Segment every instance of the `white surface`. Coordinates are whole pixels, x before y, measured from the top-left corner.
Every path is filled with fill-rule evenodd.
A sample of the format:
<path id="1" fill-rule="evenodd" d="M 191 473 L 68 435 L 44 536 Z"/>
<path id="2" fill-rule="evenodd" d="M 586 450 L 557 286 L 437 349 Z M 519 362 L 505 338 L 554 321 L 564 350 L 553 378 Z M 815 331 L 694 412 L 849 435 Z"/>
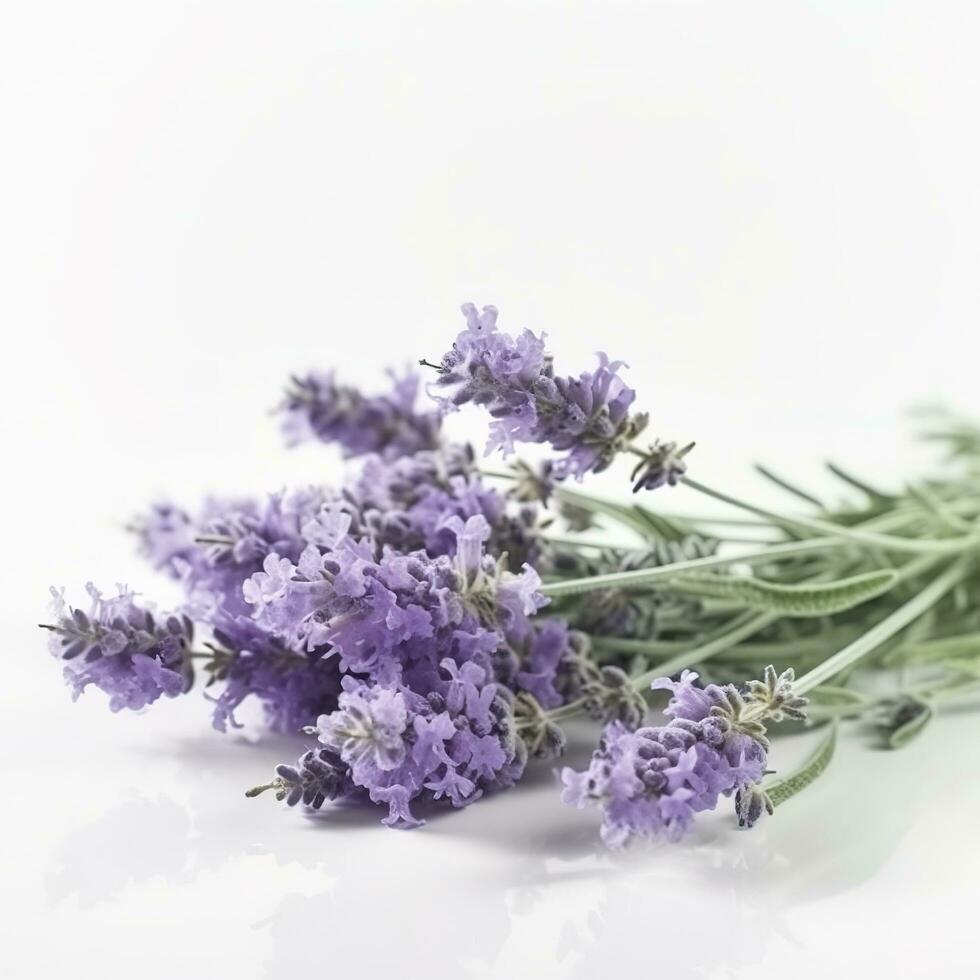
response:
<path id="1" fill-rule="evenodd" d="M 719 813 L 686 845 L 607 856 L 594 844 L 595 816 L 562 809 L 545 766 L 523 788 L 405 834 L 344 811 L 315 821 L 240 794 L 292 747 L 221 737 L 209 730 L 203 702 L 165 702 L 141 717 L 111 717 L 96 692 L 72 706 L 36 629 L 47 585 L 124 580 L 167 601 L 173 595 L 135 560 L 121 524 L 158 494 L 193 504 L 208 490 L 257 491 L 300 480 L 337 478 L 336 457 L 313 449 L 285 455 L 266 412 L 288 370 L 337 363 L 352 380 L 374 384 L 384 363 L 438 355 L 457 328 L 460 301 L 496 302 L 505 326 L 548 330 L 561 365 L 577 371 L 597 346 L 627 359 L 658 433 L 696 440 L 699 476 L 764 498 L 772 492 L 745 475 L 755 457 L 820 486 L 820 460 L 830 455 L 883 479 L 901 479 L 926 456 L 910 449 L 898 420 L 907 403 L 941 397 L 977 412 L 977 352 L 979 12 L 975 4 L 375 4 L 121 3 L 0 5 L 0 318 L 6 335 L 0 417 L 5 463 L 0 757 L 4 800 L 0 922 L 6 976 L 290 976 L 290 968 L 366 976 L 608 977 L 617 969 L 692 977 L 977 975 L 977 716 L 951 715 L 903 753 L 884 754 L 850 738 L 828 776 L 755 833 L 737 834 Z M 784 742 L 784 763 L 807 748 Z"/>

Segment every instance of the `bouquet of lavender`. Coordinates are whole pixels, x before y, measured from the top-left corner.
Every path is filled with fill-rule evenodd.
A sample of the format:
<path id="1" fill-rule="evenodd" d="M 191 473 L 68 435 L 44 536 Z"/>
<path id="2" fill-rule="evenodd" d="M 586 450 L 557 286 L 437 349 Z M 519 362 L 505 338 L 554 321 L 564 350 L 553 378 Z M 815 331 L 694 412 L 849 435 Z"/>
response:
<path id="1" fill-rule="evenodd" d="M 432 405 L 419 409 L 419 376 L 392 374 L 390 392 L 370 397 L 325 373 L 293 377 L 279 409 L 287 442 L 333 442 L 360 464 L 340 488 L 304 487 L 260 499 L 211 499 L 196 515 L 170 504 L 158 505 L 134 525 L 143 557 L 182 584 L 185 602 L 173 612 L 156 612 L 126 589 L 108 597 L 89 584 L 89 610 L 70 606 L 56 589 L 49 641 L 75 697 L 91 684 L 107 693 L 111 710 L 136 709 L 189 692 L 202 671 L 214 727 L 226 731 L 246 697 L 260 700 L 270 729 L 314 738 L 297 762 L 279 765 L 270 781 L 248 791 L 317 810 L 332 800 L 364 800 L 386 807 L 383 823 L 410 828 L 431 806 L 463 807 L 520 780 L 529 757 L 561 756 L 567 719 L 586 714 L 604 725 L 588 768 L 560 772 L 566 803 L 600 808 L 602 839 L 615 848 L 637 835 L 678 840 L 699 813 L 731 796 L 739 825 L 749 827 L 811 783 L 831 761 L 840 719 L 860 719 L 877 727 L 887 745 L 896 749 L 922 730 L 942 703 L 974 693 L 980 685 L 980 607 L 970 599 L 977 580 L 980 429 L 953 422 L 934 432 L 967 465 L 963 474 L 887 494 L 833 467 L 861 496 L 861 504 L 835 510 L 763 469 L 763 473 L 809 504 L 816 516 L 781 515 L 730 497 L 684 475 L 691 445 L 641 440 L 648 422 L 621 374 L 624 364 L 600 354 L 596 367 L 575 377 L 558 374 L 541 336 L 499 332 L 496 309 L 465 306 L 466 327 L 439 362 L 422 361 Z M 568 485 L 612 465 L 627 456 L 634 494 L 682 483 L 744 512 L 728 521 L 670 516 L 638 496 L 629 504 L 600 499 Z M 442 418 L 470 401 L 492 417 L 486 452 L 511 456 L 519 443 L 541 443 L 554 453 L 544 465 L 486 469 L 472 447 L 443 439 Z M 801 770 L 782 776 L 770 761 L 770 729 L 776 725 L 825 725 L 827 734 Z M 613 546 L 595 535 L 613 523 L 634 537 L 634 546 Z M 659 725 L 647 717 L 658 691 L 670 693 Z M 743 524 L 766 535 L 748 546 Z"/>

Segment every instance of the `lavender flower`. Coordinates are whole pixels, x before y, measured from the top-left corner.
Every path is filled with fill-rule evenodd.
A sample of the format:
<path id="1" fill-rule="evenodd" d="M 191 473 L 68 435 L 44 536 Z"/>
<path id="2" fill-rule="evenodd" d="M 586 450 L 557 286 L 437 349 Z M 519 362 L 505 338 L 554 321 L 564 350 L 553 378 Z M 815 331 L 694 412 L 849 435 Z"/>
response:
<path id="1" fill-rule="evenodd" d="M 246 796 L 254 797 L 269 789 L 274 790 L 276 798 L 292 807 L 300 803 L 317 811 L 327 802 L 349 793 L 353 790 L 346 768 L 336 756 L 327 749 L 314 748 L 305 752 L 295 765 L 280 764 L 276 768 L 276 775 L 272 782 L 247 791 Z"/>
<path id="2" fill-rule="evenodd" d="M 153 568 L 167 571 L 176 578 L 180 564 L 191 561 L 196 550 L 192 520 L 186 512 L 168 503 L 159 503 L 154 505 L 145 517 L 135 522 L 133 527 L 139 538 L 139 550 L 141 555 L 149 561 Z"/>
<path id="3" fill-rule="evenodd" d="M 248 615 L 250 610 L 243 600 L 241 590 L 242 581 L 261 568 L 265 557 L 273 553 L 297 559 L 307 545 L 329 533 L 329 524 L 341 519 L 335 513 L 345 508 L 334 495 L 314 486 L 270 494 L 265 499 L 209 500 L 194 519 L 172 505 L 159 505 L 138 524 L 142 553 L 182 582 L 187 595 L 186 610 L 196 622 L 211 623 L 230 616 Z"/>
<path id="4" fill-rule="evenodd" d="M 571 667 L 577 655 L 576 646 L 582 640 L 578 634 L 573 635 L 564 621 L 556 618 L 538 620 L 521 638 L 509 637 L 509 648 L 514 651 L 518 668 L 513 678 L 512 685 L 515 689 L 532 695 L 543 708 L 556 708 L 565 700 L 561 691 L 563 676 Z"/>
<path id="5" fill-rule="evenodd" d="M 325 659 L 313 654 L 301 654 L 286 650 L 252 621 L 243 617 L 222 617 L 214 627 L 213 659 L 207 668 L 211 675 L 209 683 L 220 682 L 222 686 L 219 695 L 210 697 L 214 701 L 213 726 L 224 732 L 228 726 L 239 727 L 233 713 L 246 698 L 255 697 L 261 702 L 267 723 L 271 730 L 285 734 L 294 734 L 312 723 L 321 714 L 335 709 L 340 691 L 340 673 L 335 659 Z"/>
<path id="6" fill-rule="evenodd" d="M 515 339 L 496 330 L 497 309 L 488 305 L 479 313 L 472 303 L 462 307 L 468 325 L 439 364 L 440 374 L 429 390 L 449 409 L 471 401 L 487 407 L 494 419 L 486 452 L 500 448 L 509 455 L 516 442 L 549 443 L 554 449 L 568 453 L 554 462 L 551 475 L 557 479 L 601 471 L 646 427 L 646 415 L 628 413 L 636 394 L 617 374 L 623 362 L 612 362 L 600 352 L 598 368 L 575 377 L 555 377 L 550 355 L 545 351 L 544 339 L 526 330 Z"/>
<path id="7" fill-rule="evenodd" d="M 392 390 L 386 395 L 367 396 L 355 388 L 338 384 L 332 372 L 293 377 L 282 406 L 284 434 L 289 445 L 311 440 L 338 444 L 348 457 L 377 453 L 388 459 L 437 447 L 440 422 L 439 412 L 418 413 L 415 408 L 419 384 L 419 377 L 412 372 L 399 376 L 390 371 Z"/>
<path id="8" fill-rule="evenodd" d="M 456 538 L 455 556 L 430 557 L 424 552 L 400 554 L 384 548 L 379 556 L 369 542 L 344 536 L 331 547 L 308 546 L 296 564 L 273 554 L 266 558 L 263 571 L 252 575 L 244 584 L 245 599 L 254 606 L 255 621 L 296 652 L 321 650 L 327 656 L 338 655 L 342 671 L 358 673 L 385 685 L 403 683 L 420 692 L 430 690 L 441 662 L 448 656 L 460 662 L 475 661 L 491 671 L 493 653 L 508 634 L 525 635 L 529 617 L 546 602 L 538 590 L 540 580 L 529 566 L 518 576 L 502 570 L 483 550 L 491 528 L 480 514 L 463 521 L 458 517 L 447 518 L 446 525 Z"/>
<path id="9" fill-rule="evenodd" d="M 476 515 L 484 516 L 491 528 L 488 546 L 494 554 L 507 554 L 509 567 L 516 572 L 526 563 L 537 564 L 542 557 L 543 545 L 537 526 L 537 510 L 524 506 L 516 516 L 508 512 L 506 501 L 497 491 L 484 483 L 476 467 L 470 447 L 450 444 L 440 450 L 420 452 L 391 461 L 376 456 L 367 458 L 358 477 L 348 485 L 344 497 L 359 514 L 362 533 L 371 536 L 377 543 L 408 552 L 423 549 L 433 556 L 455 553 L 456 537 L 447 528 L 446 521 L 454 516 L 463 520 Z"/>
<path id="10" fill-rule="evenodd" d="M 664 485 L 675 486 L 686 473 L 687 465 L 684 457 L 695 447 L 693 442 L 679 449 L 676 442 L 662 442 L 655 440 L 633 470 L 632 477 L 634 494 L 642 489 L 652 490 Z"/>
<path id="11" fill-rule="evenodd" d="M 173 697 L 189 689 L 192 679 L 185 653 L 191 643 L 193 628 L 187 617 L 165 614 L 157 618 L 147 609 L 137 605 L 132 592 L 122 589 L 117 596 L 105 598 L 90 584 L 86 587 L 91 599 L 89 613 L 68 606 L 59 590 L 52 589 L 55 623 L 43 625 L 51 632 L 50 649 L 53 654 L 65 663 L 64 676 L 76 700 L 88 685 L 94 685 L 110 696 L 110 709 L 115 712 L 125 708 L 138 710 L 152 703 L 162 695 Z"/>
<path id="12" fill-rule="evenodd" d="M 323 745 L 346 765 L 349 784 L 365 789 L 373 802 L 389 805 L 389 812 L 382 822 L 392 826 L 416 827 L 422 822 L 410 810 L 413 799 L 447 800 L 455 807 L 465 806 L 479 798 L 487 790 L 509 786 L 522 775 L 527 753 L 516 733 L 509 701 L 476 662 L 460 664 L 446 657 L 432 681 L 431 689 L 423 696 L 403 686 L 385 687 L 346 677 L 337 710 L 318 719 L 316 730 Z"/>
<path id="13" fill-rule="evenodd" d="M 616 849 L 637 835 L 677 840 L 688 830 L 696 813 L 716 808 L 720 796 L 735 793 L 739 823 L 750 827 L 771 805 L 759 785 L 766 769 L 768 747 L 764 722 L 787 717 L 802 717 L 805 700 L 792 695 L 792 671 L 779 676 L 769 667 L 764 682 L 753 682 L 744 697 L 733 685 L 696 687 L 696 674 L 685 670 L 677 682 L 664 678 L 654 682 L 653 689 L 667 688 L 673 693 L 665 712 L 670 720 L 665 726 L 639 728 L 634 732 L 617 720 L 607 725 L 588 769 L 580 773 L 566 767 L 562 773 L 564 802 L 581 807 L 591 800 L 603 808 L 601 835 L 607 845 Z"/>
<path id="14" fill-rule="evenodd" d="M 525 507 L 515 514 L 509 512 L 504 497 L 481 482 L 469 447 L 450 445 L 387 461 L 376 455 L 366 458 L 359 476 L 338 492 L 312 487 L 278 492 L 261 499 L 209 500 L 195 517 L 170 504 L 159 505 L 136 523 L 142 555 L 183 582 L 187 595 L 186 608 L 196 621 L 213 624 L 218 618 L 250 614 L 242 596 L 241 583 L 259 570 L 270 553 L 296 563 L 308 544 L 327 547 L 345 534 L 404 552 L 424 550 L 433 556 L 454 553 L 456 538 L 445 526 L 447 518 L 482 515 L 492 527 L 488 545 L 495 554 L 506 554 L 509 567 L 516 572 L 526 563 L 540 564 L 545 556 L 535 508 Z"/>

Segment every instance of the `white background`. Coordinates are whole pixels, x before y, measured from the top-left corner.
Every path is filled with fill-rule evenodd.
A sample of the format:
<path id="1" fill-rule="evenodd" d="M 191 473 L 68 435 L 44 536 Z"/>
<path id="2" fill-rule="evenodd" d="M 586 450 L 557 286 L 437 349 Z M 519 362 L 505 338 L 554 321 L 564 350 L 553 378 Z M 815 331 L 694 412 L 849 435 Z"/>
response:
<path id="1" fill-rule="evenodd" d="M 978 412 L 980 7 L 970 3 L 145 3 L 0 2 L 0 281 L 4 675 L 0 690 L 2 956 L 8 976 L 279 977 L 303 973 L 412 977 L 611 977 L 622 971 L 683 977 L 976 976 L 980 796 L 975 714 L 949 716 L 903 753 L 881 754 L 855 733 L 824 780 L 752 834 L 735 833 L 728 813 L 707 820 L 689 843 L 606 856 L 595 844 L 595 815 L 561 808 L 547 766 L 534 770 L 527 786 L 408 834 L 382 830 L 372 814 L 312 820 L 240 794 L 295 746 L 213 733 L 199 699 L 160 704 L 144 716 L 111 717 L 97 691 L 72 706 L 37 630 L 47 586 L 123 581 L 168 601 L 172 594 L 135 559 L 122 525 L 149 500 L 168 495 L 193 506 L 207 490 L 256 492 L 292 482 L 339 479 L 338 459 L 325 449 L 284 453 L 268 413 L 289 370 L 336 365 L 353 381 L 380 385 L 383 365 L 440 355 L 459 326 L 461 301 L 498 304 L 504 328 L 546 330 L 563 371 L 581 371 L 598 347 L 626 360 L 657 433 L 700 443 L 692 462 L 703 481 L 778 500 L 748 469 L 759 458 L 823 490 L 822 460 L 831 456 L 886 482 L 901 482 L 930 456 L 911 447 L 902 414 L 908 405 L 939 399 Z M 664 493 L 662 506 L 688 509 L 698 502 Z M 457 433 L 480 431 L 473 416 L 452 420 Z M 784 764 L 807 750 L 781 742 Z"/>

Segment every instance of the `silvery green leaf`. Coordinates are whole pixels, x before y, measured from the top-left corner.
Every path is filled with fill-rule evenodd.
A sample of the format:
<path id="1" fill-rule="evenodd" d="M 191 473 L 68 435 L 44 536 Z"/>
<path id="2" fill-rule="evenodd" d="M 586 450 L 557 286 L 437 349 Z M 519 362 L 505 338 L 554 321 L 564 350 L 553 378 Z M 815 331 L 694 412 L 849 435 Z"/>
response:
<path id="1" fill-rule="evenodd" d="M 828 583 L 787 585 L 770 582 L 750 576 L 721 575 L 706 573 L 686 573 L 670 579 L 668 587 L 704 597 L 736 599 L 747 607 L 775 612 L 788 617 L 820 617 L 844 611 L 877 597 L 890 590 L 898 580 L 898 573 L 889 569 L 881 569 Z"/>
<path id="2" fill-rule="evenodd" d="M 754 467 L 757 472 L 785 491 L 822 510 L 826 509 L 820 499 L 781 477 L 763 464 L 756 463 Z"/>
<path id="3" fill-rule="evenodd" d="M 873 503 L 888 504 L 892 503 L 897 499 L 894 495 L 882 491 L 872 486 L 862 479 L 855 476 L 833 462 L 827 462 L 827 468 L 840 479 L 865 494 Z"/>
<path id="4" fill-rule="evenodd" d="M 675 518 L 656 514 L 647 508 L 639 504 L 634 504 L 628 508 L 622 508 L 629 511 L 634 515 L 636 520 L 647 528 L 643 536 L 657 540 L 680 542 L 694 532 L 694 527 L 690 522 Z"/>
<path id="5" fill-rule="evenodd" d="M 952 636 L 916 643 L 909 643 L 902 646 L 887 660 L 891 664 L 924 664 L 949 662 L 961 657 L 972 657 L 980 654 L 980 632 Z"/>
<path id="6" fill-rule="evenodd" d="M 800 769 L 783 779 L 779 779 L 764 787 L 773 805 L 778 806 L 802 791 L 820 776 L 832 760 L 836 745 L 837 723 L 833 722 L 829 727 L 828 732 L 817 748 Z"/>

